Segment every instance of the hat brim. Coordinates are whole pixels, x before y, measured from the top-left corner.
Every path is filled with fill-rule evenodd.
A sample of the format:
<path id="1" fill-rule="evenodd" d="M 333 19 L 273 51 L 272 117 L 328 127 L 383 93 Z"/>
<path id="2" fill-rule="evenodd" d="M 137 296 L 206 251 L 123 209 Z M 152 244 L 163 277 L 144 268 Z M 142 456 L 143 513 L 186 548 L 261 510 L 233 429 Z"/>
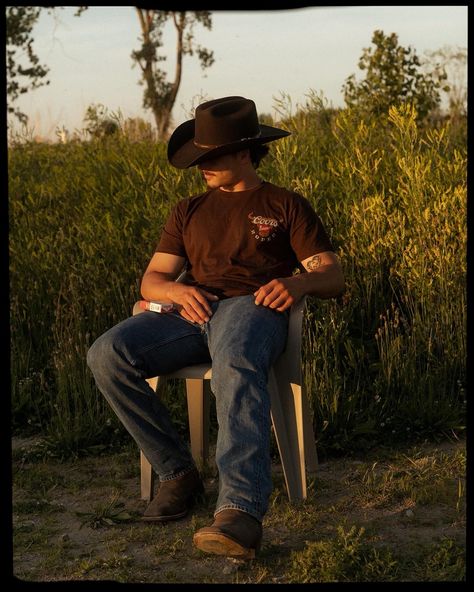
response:
<path id="1" fill-rule="evenodd" d="M 267 143 L 290 135 L 289 131 L 262 124 L 260 124 L 260 135 L 255 138 L 249 138 L 235 142 L 216 147 L 208 148 L 199 147 L 194 143 L 195 127 L 195 120 L 193 119 L 185 122 L 176 128 L 169 140 L 167 153 L 169 162 L 176 168 L 184 169 L 198 164 L 207 160 L 248 148 L 254 145 Z"/>

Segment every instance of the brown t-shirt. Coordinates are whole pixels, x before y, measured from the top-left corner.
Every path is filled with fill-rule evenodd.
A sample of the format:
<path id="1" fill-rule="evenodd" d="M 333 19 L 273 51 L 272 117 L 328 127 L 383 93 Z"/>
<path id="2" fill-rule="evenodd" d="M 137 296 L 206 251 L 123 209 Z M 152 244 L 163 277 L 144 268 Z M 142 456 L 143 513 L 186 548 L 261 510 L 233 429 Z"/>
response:
<path id="1" fill-rule="evenodd" d="M 168 253 L 183 257 L 187 260 L 187 271 L 186 282 L 200 287 L 223 298 L 253 293 L 259 287 L 275 278 L 291 276 L 301 261 L 315 254 L 334 249 L 320 219 L 306 199 L 298 194 L 264 181 L 259 187 L 241 192 L 227 192 L 216 189 L 177 202 L 165 226 L 155 251 Z"/>

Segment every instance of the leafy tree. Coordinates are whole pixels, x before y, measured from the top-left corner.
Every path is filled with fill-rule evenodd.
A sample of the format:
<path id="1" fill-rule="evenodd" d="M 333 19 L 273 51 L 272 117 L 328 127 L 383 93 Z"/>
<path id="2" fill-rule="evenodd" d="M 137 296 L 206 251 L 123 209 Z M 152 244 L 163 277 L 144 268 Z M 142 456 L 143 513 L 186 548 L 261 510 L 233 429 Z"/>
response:
<path id="1" fill-rule="evenodd" d="M 213 26 L 209 11 L 182 12 L 161 11 L 152 9 L 136 8 L 142 32 L 142 49 L 132 52 L 132 58 L 142 69 L 142 82 L 146 87 L 144 94 L 143 106 L 153 112 L 159 137 L 166 138 L 171 121 L 171 114 L 181 83 L 184 56 L 197 54 L 202 69 L 210 67 L 214 61 L 213 52 L 195 43 L 194 28 L 198 23 L 210 30 Z M 40 15 L 42 8 L 51 12 L 61 7 L 36 7 L 19 6 L 6 8 L 7 34 L 7 80 L 8 112 L 16 115 L 25 124 L 28 117 L 12 105 L 21 94 L 50 83 L 46 79 L 49 69 L 45 66 L 39 64 L 39 57 L 34 53 L 32 30 Z M 166 73 L 158 67 L 159 62 L 166 60 L 165 56 L 159 55 L 158 51 L 163 45 L 163 28 L 167 21 L 173 21 L 177 36 L 175 73 L 173 82 L 167 81 Z M 88 7 L 79 5 L 74 16 L 80 16 Z M 30 62 L 29 67 L 25 67 L 20 54 L 25 54 Z"/>
<path id="2" fill-rule="evenodd" d="M 152 124 L 140 117 L 135 117 L 131 118 L 129 117 L 123 122 L 122 129 L 123 134 L 131 141 L 136 142 L 142 141 L 147 142 L 155 140 L 155 134 Z"/>
<path id="3" fill-rule="evenodd" d="M 372 39 L 375 49 L 365 48 L 358 64 L 359 68 L 366 71 L 366 78 L 358 83 L 353 74 L 347 78 L 343 88 L 345 102 L 349 107 L 357 106 L 369 112 L 377 114 L 388 112 L 390 106 L 397 106 L 403 103 L 411 103 L 415 106 L 419 120 L 423 120 L 431 111 L 439 106 L 441 99 L 439 90 L 449 90 L 443 83 L 447 77 L 443 68 L 437 67 L 431 72 L 423 72 L 419 58 L 411 47 L 405 48 L 398 44 L 398 36 L 394 33 L 387 36 L 381 30 L 375 30 Z"/>
<path id="4" fill-rule="evenodd" d="M 87 109 L 83 119 L 85 126 L 82 131 L 87 133 L 91 138 L 100 139 L 120 135 L 125 137 L 134 142 L 143 141 L 151 141 L 155 140 L 155 136 L 153 128 L 151 124 L 139 117 L 125 119 L 120 111 L 112 113 L 110 113 L 107 107 L 102 104 L 90 104 Z"/>
<path id="5" fill-rule="evenodd" d="M 92 138 L 102 138 L 116 134 L 119 130 L 119 123 L 116 121 L 117 117 L 111 116 L 108 113 L 108 108 L 101 104 L 98 105 L 92 104 L 87 109 L 87 110 L 83 120 L 86 125 L 85 130 Z"/>
<path id="6" fill-rule="evenodd" d="M 15 115 L 22 123 L 26 123 L 28 119 L 26 115 L 12 105 L 20 95 L 39 87 L 49 84 L 45 78 L 48 73 L 49 69 L 39 63 L 39 59 L 33 49 L 33 43 L 32 30 L 41 13 L 41 7 L 29 6 L 7 6 L 6 11 L 6 39 L 7 53 L 6 57 L 7 73 L 7 96 L 9 103 L 7 109 L 9 114 Z M 26 65 L 20 61 L 22 54 L 26 55 L 27 61 Z"/>
<path id="7" fill-rule="evenodd" d="M 209 67 L 214 63 L 213 52 L 196 44 L 194 36 L 194 27 L 198 22 L 209 30 L 213 27 L 209 11 L 179 12 L 161 11 L 136 7 L 142 33 L 142 45 L 141 49 L 132 53 L 132 59 L 140 66 L 142 73 L 142 82 L 146 87 L 144 94 L 143 105 L 146 109 L 151 109 L 155 119 L 158 135 L 161 139 L 166 139 L 171 121 L 171 113 L 176 100 L 181 81 L 183 65 L 183 56 L 188 55 L 192 56 L 196 51 L 202 69 Z M 159 62 L 166 60 L 165 56 L 159 55 L 158 51 L 163 45 L 162 35 L 164 24 L 171 19 L 175 28 L 177 37 L 176 54 L 176 64 L 173 82 L 167 81 L 165 72 L 158 67 Z"/>
<path id="8" fill-rule="evenodd" d="M 33 40 L 32 32 L 42 10 L 46 8 L 51 15 L 56 8 L 64 8 L 57 6 L 7 6 L 6 11 L 6 38 L 7 54 L 6 58 L 7 74 L 7 85 L 8 113 L 14 115 L 23 123 L 28 122 L 28 116 L 12 105 L 20 95 L 50 83 L 45 78 L 49 71 L 48 67 L 39 63 L 39 59 L 33 49 Z M 88 7 L 79 6 L 74 16 L 79 16 Z M 26 56 L 28 64 L 22 63 L 23 56 Z"/>
<path id="9" fill-rule="evenodd" d="M 447 80 L 449 85 L 448 92 L 448 100 L 449 110 L 452 117 L 465 116 L 467 113 L 467 48 L 459 47 L 445 46 L 434 51 L 429 51 L 425 52 L 426 58 L 426 66 L 431 68 L 442 67 L 447 74 Z"/>

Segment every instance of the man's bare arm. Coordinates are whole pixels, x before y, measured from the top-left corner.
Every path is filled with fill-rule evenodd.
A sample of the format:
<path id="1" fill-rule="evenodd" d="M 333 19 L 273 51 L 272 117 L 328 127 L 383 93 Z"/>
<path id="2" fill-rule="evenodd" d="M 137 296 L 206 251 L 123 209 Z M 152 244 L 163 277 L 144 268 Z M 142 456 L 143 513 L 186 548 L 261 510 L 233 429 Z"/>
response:
<path id="1" fill-rule="evenodd" d="M 208 321 L 212 313 L 209 301 L 216 301 L 218 297 L 194 286 L 190 286 L 176 281 L 176 279 L 184 268 L 185 258 L 166 253 L 156 252 L 151 259 L 143 276 L 141 284 L 141 295 L 147 300 L 174 302 L 178 307 L 181 315 L 188 320 L 199 323 L 203 323 Z"/>
<path id="2" fill-rule="evenodd" d="M 261 287 L 254 293 L 256 304 L 270 307 L 279 311 L 284 311 L 306 294 L 310 294 L 325 299 L 337 297 L 343 293 L 345 286 L 344 274 L 337 255 L 331 251 L 327 251 L 310 256 L 301 262 L 306 271 L 287 278 L 278 278 Z"/>

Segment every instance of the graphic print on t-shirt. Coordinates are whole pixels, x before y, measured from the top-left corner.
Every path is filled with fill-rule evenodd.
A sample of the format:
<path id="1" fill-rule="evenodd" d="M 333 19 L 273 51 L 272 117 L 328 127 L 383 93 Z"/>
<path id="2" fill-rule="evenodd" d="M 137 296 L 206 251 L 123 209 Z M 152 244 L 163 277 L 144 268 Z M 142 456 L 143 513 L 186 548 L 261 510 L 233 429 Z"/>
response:
<path id="1" fill-rule="evenodd" d="M 271 241 L 276 235 L 276 231 L 280 223 L 275 219 L 262 216 L 258 215 L 254 215 L 253 210 L 248 216 L 248 218 L 252 224 L 258 228 L 251 228 L 251 232 L 256 240 L 267 241 Z"/>

